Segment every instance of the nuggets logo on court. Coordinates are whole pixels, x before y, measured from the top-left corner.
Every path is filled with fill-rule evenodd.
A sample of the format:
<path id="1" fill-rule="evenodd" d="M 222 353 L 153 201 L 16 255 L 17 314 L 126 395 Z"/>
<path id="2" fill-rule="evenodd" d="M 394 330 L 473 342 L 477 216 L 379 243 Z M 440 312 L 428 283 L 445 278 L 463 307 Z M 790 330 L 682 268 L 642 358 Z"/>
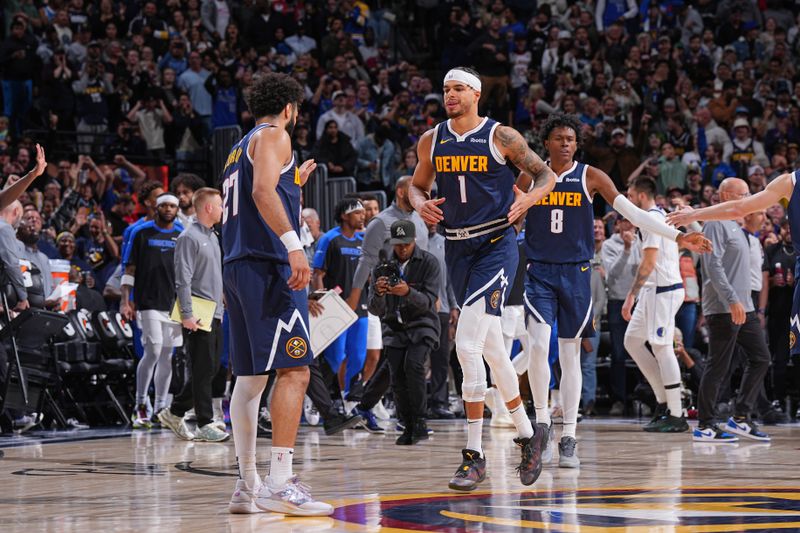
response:
<path id="1" fill-rule="evenodd" d="M 498 305 L 499 307 L 501 291 L 498 288 L 497 290 L 493 291 L 490 297 L 490 302 L 489 302 L 492 309 L 497 309 Z"/>
<path id="2" fill-rule="evenodd" d="M 287 341 L 286 346 L 286 352 L 291 358 L 299 359 L 305 356 L 308 350 L 306 341 L 299 337 L 292 337 Z"/>
<path id="3" fill-rule="evenodd" d="M 333 517 L 339 521 L 365 528 L 374 526 L 399 531 L 446 531 L 462 533 L 468 532 L 551 531 L 566 532 L 589 531 L 617 532 L 636 531 L 756 531 L 795 530 L 800 527 L 800 487 L 776 488 L 738 487 L 660 488 L 639 488 L 581 489 L 572 491 L 536 489 L 526 492 L 503 492 L 462 495 L 422 494 L 397 495 L 338 507 Z"/>

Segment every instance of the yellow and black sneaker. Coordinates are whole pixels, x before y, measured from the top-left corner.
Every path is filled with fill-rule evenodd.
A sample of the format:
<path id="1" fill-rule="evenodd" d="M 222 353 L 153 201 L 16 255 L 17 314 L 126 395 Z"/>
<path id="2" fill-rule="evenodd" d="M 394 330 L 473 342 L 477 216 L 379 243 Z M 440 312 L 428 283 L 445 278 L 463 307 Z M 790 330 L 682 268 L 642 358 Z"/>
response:
<path id="1" fill-rule="evenodd" d="M 470 491 L 475 489 L 479 483 L 485 480 L 486 474 L 486 460 L 478 451 L 467 449 L 462 450 L 463 461 L 449 483 L 449 488 L 453 490 L 462 491 Z"/>

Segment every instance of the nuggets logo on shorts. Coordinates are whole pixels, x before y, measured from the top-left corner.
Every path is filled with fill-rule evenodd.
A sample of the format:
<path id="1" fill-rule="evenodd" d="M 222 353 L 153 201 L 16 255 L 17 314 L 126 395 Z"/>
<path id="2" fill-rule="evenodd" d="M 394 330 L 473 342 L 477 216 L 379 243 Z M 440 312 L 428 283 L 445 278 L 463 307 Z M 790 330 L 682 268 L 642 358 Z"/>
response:
<path id="1" fill-rule="evenodd" d="M 659 327 L 658 329 L 657 327 L 656 333 L 659 337 L 663 337 L 665 333 L 665 328 L 663 327 Z"/>
<path id="2" fill-rule="evenodd" d="M 490 297 L 490 302 L 489 302 L 492 309 L 497 309 L 499 304 L 500 300 L 501 291 L 498 289 L 494 291 L 493 291 Z"/>
<path id="3" fill-rule="evenodd" d="M 306 341 L 299 337 L 292 337 L 287 341 L 286 346 L 286 354 L 293 358 L 299 359 L 305 356 L 308 350 Z"/>
<path id="4" fill-rule="evenodd" d="M 796 343 L 796 336 L 794 332 L 790 332 L 789 342 L 790 346 L 790 349 L 794 347 Z"/>

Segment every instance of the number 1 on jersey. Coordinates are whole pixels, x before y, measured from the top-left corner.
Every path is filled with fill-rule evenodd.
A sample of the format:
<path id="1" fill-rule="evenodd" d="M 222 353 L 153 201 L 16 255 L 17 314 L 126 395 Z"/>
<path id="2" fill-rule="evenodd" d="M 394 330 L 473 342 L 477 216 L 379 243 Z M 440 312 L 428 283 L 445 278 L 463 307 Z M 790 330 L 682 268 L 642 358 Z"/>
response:
<path id="1" fill-rule="evenodd" d="M 557 234 L 563 232 L 563 209 L 553 209 L 551 212 L 551 233 Z"/>
<path id="2" fill-rule="evenodd" d="M 465 175 L 459 175 L 458 177 L 460 189 L 461 203 L 467 203 L 466 190 L 466 182 Z"/>
<path id="3" fill-rule="evenodd" d="M 224 181 L 222 186 L 223 202 L 223 213 L 222 222 L 224 225 L 228 218 L 229 201 L 232 195 L 232 211 L 231 216 L 235 216 L 238 215 L 239 194 L 238 181 L 238 176 L 239 170 L 236 170 L 229 175 Z"/>

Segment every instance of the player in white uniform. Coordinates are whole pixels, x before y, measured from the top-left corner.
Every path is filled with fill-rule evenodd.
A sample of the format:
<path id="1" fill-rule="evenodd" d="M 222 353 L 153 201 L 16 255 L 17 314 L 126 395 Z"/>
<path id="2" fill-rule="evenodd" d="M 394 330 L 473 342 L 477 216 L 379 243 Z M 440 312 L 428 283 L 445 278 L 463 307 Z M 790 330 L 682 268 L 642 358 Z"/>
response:
<path id="1" fill-rule="evenodd" d="M 685 293 L 679 267 L 680 258 L 678 244 L 655 233 L 639 229 L 642 246 L 642 258 L 635 280 L 622 307 L 622 317 L 629 321 L 624 340 L 625 347 L 650 384 L 657 398 L 658 406 L 652 421 L 642 429 L 649 432 L 688 432 L 689 426 L 682 415 L 681 396 L 681 375 L 673 344 L 675 325 L 675 316 L 683 302 Z M 639 177 L 630 184 L 627 195 L 631 202 L 661 222 L 665 221 L 666 215 L 655 203 L 656 184 L 651 178 Z M 635 300 L 637 305 L 631 314 Z"/>

